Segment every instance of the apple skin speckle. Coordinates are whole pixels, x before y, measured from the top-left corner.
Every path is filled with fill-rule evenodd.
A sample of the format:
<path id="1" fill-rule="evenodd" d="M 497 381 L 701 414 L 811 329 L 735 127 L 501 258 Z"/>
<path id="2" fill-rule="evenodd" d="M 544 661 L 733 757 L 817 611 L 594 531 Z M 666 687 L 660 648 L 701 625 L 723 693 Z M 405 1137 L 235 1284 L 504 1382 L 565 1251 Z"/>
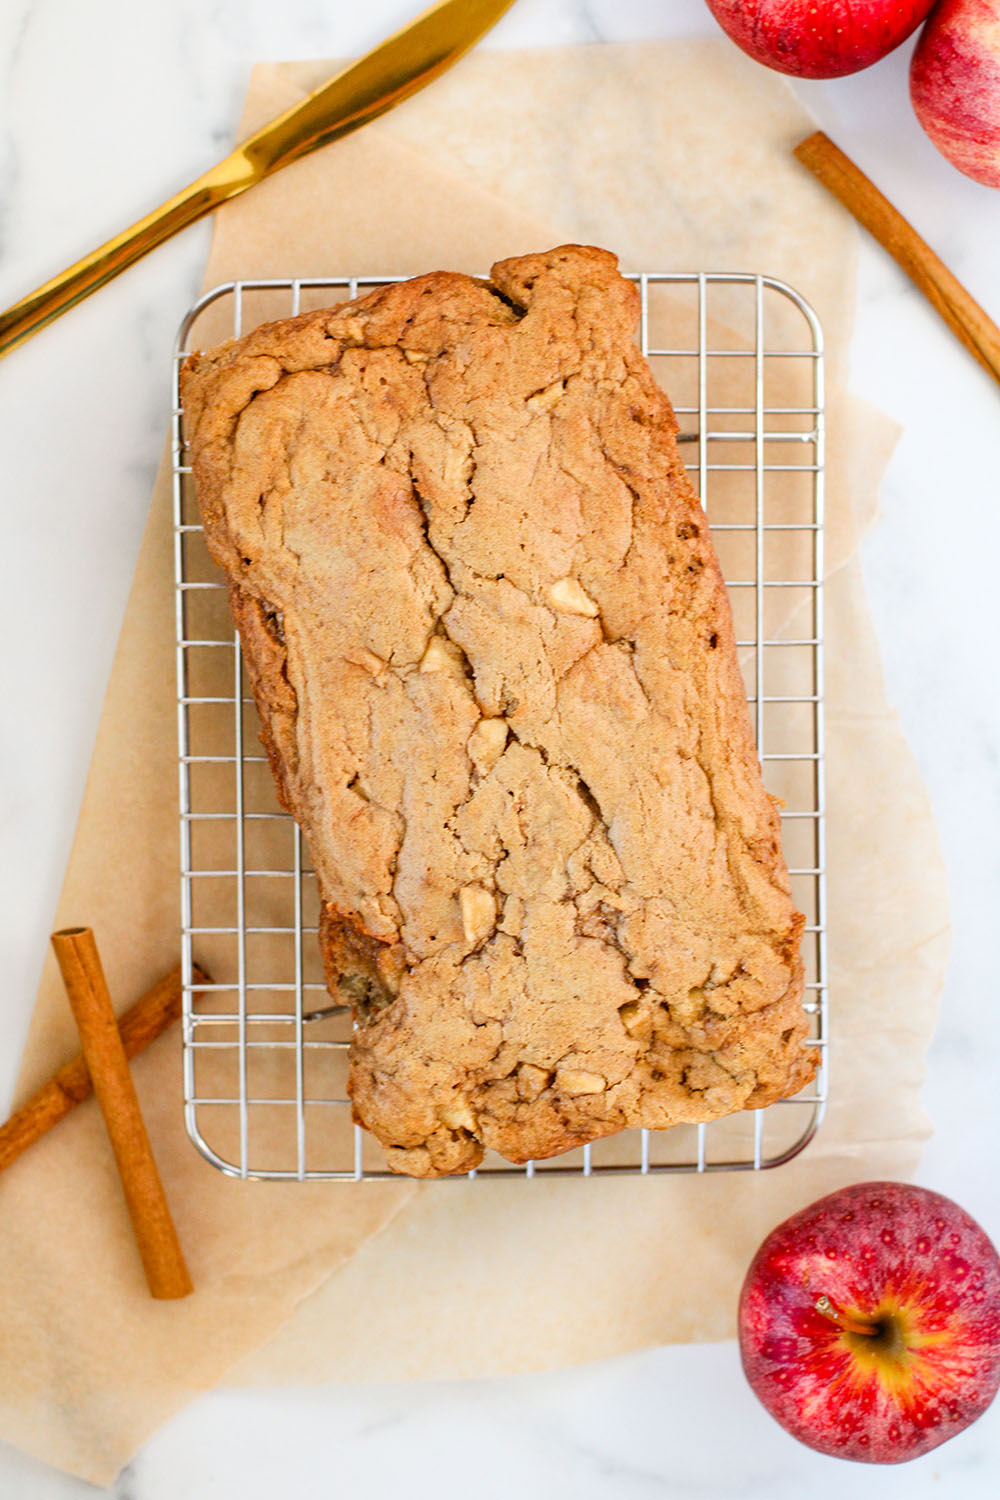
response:
<path id="1" fill-rule="evenodd" d="M 706 0 L 710 10 L 732 40 L 758 62 L 782 72 L 806 78 L 832 78 L 854 73 L 875 63 L 903 42 L 929 13 L 934 0 L 828 0 L 820 7 L 811 0 Z"/>
<path id="2" fill-rule="evenodd" d="M 921 126 L 941 153 L 966 175 L 987 186 L 1000 188 L 1000 0 L 940 0 L 922 33 L 910 63 L 910 96 Z"/>
<path id="3" fill-rule="evenodd" d="M 780 1224 L 762 1244 L 747 1273 L 739 1304 L 740 1351 L 749 1383 L 772 1416 L 796 1438 L 822 1453 L 868 1463 L 900 1463 L 924 1454 L 964 1429 L 988 1407 L 1000 1385 L 1000 1256 L 983 1230 L 963 1209 L 940 1195 L 911 1185 L 880 1182 L 852 1186 L 830 1195 Z M 845 1315 L 879 1327 L 875 1337 L 847 1331 L 815 1307 L 823 1294 Z"/>

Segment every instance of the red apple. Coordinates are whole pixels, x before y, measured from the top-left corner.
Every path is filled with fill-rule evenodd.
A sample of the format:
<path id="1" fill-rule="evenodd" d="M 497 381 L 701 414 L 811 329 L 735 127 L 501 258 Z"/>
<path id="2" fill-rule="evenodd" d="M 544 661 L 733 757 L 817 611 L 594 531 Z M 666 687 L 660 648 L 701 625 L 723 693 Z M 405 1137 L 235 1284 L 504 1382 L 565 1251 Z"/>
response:
<path id="1" fill-rule="evenodd" d="M 915 29 L 931 9 L 934 0 L 707 0 L 710 10 L 733 41 L 758 62 L 782 72 L 806 78 L 832 78 L 854 73 L 875 63 L 903 42 Z"/>
<path id="2" fill-rule="evenodd" d="M 940 0 L 923 30 L 911 62 L 910 81 L 911 98 L 919 120 L 935 146 L 962 172 L 987 186 L 1000 187 L 1000 0 Z"/>
<path id="3" fill-rule="evenodd" d="M 808 1446 L 834 1456 L 874 1463 L 897 1463 L 922 1455 L 964 1429 L 988 1407 L 1000 1384 L 1000 1258 L 982 1228 L 952 1200 L 918 1187 L 888 1182 L 859 1184 L 831 1194 L 777 1226 L 758 1250 L 743 1285 L 738 1313 L 743 1367 L 756 1394 L 779 1423 Z"/>

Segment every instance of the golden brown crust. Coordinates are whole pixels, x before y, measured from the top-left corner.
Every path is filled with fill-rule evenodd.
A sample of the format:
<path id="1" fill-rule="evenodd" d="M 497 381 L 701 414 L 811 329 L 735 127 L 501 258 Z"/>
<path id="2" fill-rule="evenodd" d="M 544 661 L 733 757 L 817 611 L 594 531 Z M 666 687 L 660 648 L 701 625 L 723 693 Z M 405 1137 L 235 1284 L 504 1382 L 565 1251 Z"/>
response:
<path id="1" fill-rule="evenodd" d="M 260 737 L 266 751 L 274 778 L 279 802 L 286 811 L 294 812 L 288 789 L 288 779 L 297 769 L 295 726 L 297 711 L 296 695 L 287 678 L 283 622 L 262 600 L 230 578 L 228 592 L 231 611 L 239 635 L 255 701 L 267 705 L 267 714 L 261 714 Z"/>
<path id="2" fill-rule="evenodd" d="M 182 376 L 186 422 L 208 545 L 226 572 L 279 792 L 306 832 L 325 902 L 320 935 L 331 988 L 351 991 L 359 1023 L 352 1045 L 351 1091 L 357 1117 L 381 1139 L 393 1169 L 424 1177 L 470 1169 L 490 1147 L 514 1161 L 545 1157 L 623 1128 L 706 1120 L 796 1092 L 814 1072 L 802 1006 L 801 928 L 780 849 L 778 815 L 761 787 L 727 599 L 702 512 L 677 453 L 673 412 L 632 343 L 638 295 L 605 251 L 570 246 L 497 264 L 490 283 L 441 272 L 379 290 L 356 302 L 269 326 L 187 363 Z"/>

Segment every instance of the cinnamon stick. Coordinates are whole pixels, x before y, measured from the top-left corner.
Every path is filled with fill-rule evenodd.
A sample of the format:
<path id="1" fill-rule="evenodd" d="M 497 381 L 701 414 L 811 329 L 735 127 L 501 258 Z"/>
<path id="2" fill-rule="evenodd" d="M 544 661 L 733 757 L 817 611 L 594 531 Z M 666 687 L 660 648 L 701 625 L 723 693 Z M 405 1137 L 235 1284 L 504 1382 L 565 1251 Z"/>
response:
<path id="1" fill-rule="evenodd" d="M 156 1299 L 186 1297 L 193 1289 L 144 1125 L 93 934 L 90 928 L 71 928 L 52 934 L 52 941 L 81 1039 L 83 1053 L 110 1138 L 150 1293 Z"/>
<path id="2" fill-rule="evenodd" d="M 0 1127 L 0 1173 L 94 1091 L 85 1058 L 80 1054 L 62 1067 Z M 121 1016 L 118 1025 L 126 1056 L 130 1060 L 143 1051 L 179 1017 L 182 1003 L 181 970 L 178 966 L 149 990 Z M 195 966 L 192 974 L 196 983 L 208 983 L 207 976 Z"/>
<path id="3" fill-rule="evenodd" d="M 881 244 L 908 275 L 979 363 L 1000 383 L 1000 330 L 920 235 L 860 169 L 821 131 L 817 131 L 794 147 L 794 154 Z"/>

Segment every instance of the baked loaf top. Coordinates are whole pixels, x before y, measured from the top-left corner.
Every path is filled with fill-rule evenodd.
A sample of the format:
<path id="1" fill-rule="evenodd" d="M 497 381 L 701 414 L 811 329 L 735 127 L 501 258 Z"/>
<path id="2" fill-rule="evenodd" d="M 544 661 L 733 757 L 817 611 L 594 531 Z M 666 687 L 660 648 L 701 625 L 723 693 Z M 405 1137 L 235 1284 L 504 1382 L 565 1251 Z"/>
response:
<path id="1" fill-rule="evenodd" d="M 308 839 L 322 896 L 321 940 L 331 991 L 346 991 L 356 1007 L 350 1085 L 356 1117 L 381 1139 L 392 1169 L 422 1177 L 470 1170 L 490 1147 L 514 1162 L 545 1157 L 623 1128 L 703 1121 L 796 1092 L 814 1072 L 802 1008 L 801 919 L 791 902 L 776 813 L 761 783 L 726 595 L 703 513 L 676 450 L 674 413 L 633 343 L 639 297 L 604 250 L 570 246 L 498 263 L 489 282 L 441 272 L 380 289 L 357 301 L 270 325 L 186 363 L 182 379 L 187 429 L 208 546 L 226 575 L 279 794 Z"/>

